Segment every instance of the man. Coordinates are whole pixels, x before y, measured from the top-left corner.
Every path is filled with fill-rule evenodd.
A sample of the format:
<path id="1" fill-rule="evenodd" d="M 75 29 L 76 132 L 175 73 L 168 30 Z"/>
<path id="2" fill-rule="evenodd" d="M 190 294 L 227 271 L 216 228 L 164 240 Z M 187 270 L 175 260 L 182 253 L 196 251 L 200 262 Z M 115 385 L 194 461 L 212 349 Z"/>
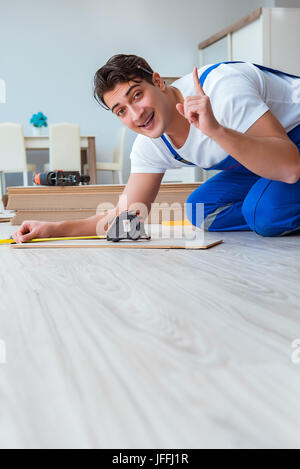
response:
<path id="1" fill-rule="evenodd" d="M 278 236 L 300 229 L 300 104 L 294 93 L 300 85 L 300 78 L 248 63 L 223 63 L 203 67 L 167 86 L 157 72 L 141 57 L 120 54 L 113 57 L 96 72 L 94 95 L 99 103 L 114 114 L 127 127 L 139 134 L 133 146 L 131 156 L 131 174 L 125 189 L 118 207 L 104 216 L 98 215 L 82 220 L 55 222 L 25 221 L 13 236 L 16 242 L 25 242 L 35 237 L 76 236 L 103 234 L 116 213 L 137 203 L 143 204 L 149 211 L 158 191 L 164 172 L 169 168 L 194 164 L 206 169 L 217 169 L 222 170 L 199 187 L 188 198 L 187 213 L 191 222 L 197 225 L 196 213 L 197 203 L 204 203 L 204 229 L 209 231 L 252 230 L 264 236 Z"/>

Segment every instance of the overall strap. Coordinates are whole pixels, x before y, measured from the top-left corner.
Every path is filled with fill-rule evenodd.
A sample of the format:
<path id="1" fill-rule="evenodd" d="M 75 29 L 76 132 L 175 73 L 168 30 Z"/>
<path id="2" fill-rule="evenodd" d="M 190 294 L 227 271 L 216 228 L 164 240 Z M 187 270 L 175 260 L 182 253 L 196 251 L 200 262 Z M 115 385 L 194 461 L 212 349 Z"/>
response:
<path id="1" fill-rule="evenodd" d="M 203 86 L 205 80 L 208 75 L 212 70 L 216 68 L 220 65 L 226 63 L 243 63 L 240 61 L 236 61 L 232 62 L 220 62 L 212 65 L 205 70 L 202 74 L 199 79 L 201 86 Z"/>
<path id="2" fill-rule="evenodd" d="M 173 155 L 175 159 L 181 162 L 191 166 L 195 166 L 195 164 L 184 159 L 178 154 L 169 142 L 163 134 L 161 137 L 164 142 L 167 146 Z"/>
<path id="3" fill-rule="evenodd" d="M 241 63 L 246 63 L 242 61 L 224 61 L 226 62 L 222 62 L 214 64 L 206 69 L 201 76 L 199 80 L 202 87 L 203 85 L 205 80 L 207 76 L 212 70 L 216 68 L 220 65 L 222 64 Z M 279 70 L 270 68 L 262 65 L 259 65 L 254 63 L 251 65 L 254 65 L 263 71 L 268 71 L 276 74 L 280 74 L 294 78 L 300 78 L 299 76 L 294 75 L 283 72 Z"/>
<path id="4" fill-rule="evenodd" d="M 291 74 L 275 69 L 270 68 L 262 65 L 259 65 L 254 63 L 252 64 L 264 71 L 268 71 L 276 74 L 280 74 L 294 78 L 300 78 L 300 76 L 295 75 Z"/>

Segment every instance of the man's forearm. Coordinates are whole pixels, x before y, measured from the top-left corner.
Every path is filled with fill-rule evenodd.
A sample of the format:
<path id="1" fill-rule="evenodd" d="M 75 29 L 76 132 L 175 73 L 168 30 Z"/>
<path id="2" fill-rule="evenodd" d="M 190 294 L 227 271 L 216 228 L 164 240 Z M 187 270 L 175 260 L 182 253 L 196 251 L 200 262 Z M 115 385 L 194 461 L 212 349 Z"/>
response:
<path id="1" fill-rule="evenodd" d="M 54 228 L 53 237 L 92 236 L 97 236 L 106 235 L 105 229 L 106 220 L 112 218 L 105 215 L 95 215 L 95 216 L 83 219 L 77 220 L 69 220 L 55 223 Z"/>
<path id="2" fill-rule="evenodd" d="M 227 153 L 233 157 L 249 170 L 263 177 L 284 182 L 296 182 L 300 176 L 300 158 L 296 145 L 292 142 L 279 137 L 258 137 L 245 134 L 221 126 L 217 133 L 212 137 Z"/>

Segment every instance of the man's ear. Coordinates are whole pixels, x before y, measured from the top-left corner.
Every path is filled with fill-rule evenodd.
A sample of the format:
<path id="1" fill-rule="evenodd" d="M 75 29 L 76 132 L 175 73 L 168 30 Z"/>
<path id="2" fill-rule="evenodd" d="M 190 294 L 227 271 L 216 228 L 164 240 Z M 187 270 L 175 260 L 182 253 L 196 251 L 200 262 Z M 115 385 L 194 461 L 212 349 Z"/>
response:
<path id="1" fill-rule="evenodd" d="M 160 75 L 156 72 L 154 72 L 152 76 L 152 81 L 154 85 L 158 87 L 163 91 L 166 89 L 166 85 L 164 81 Z"/>

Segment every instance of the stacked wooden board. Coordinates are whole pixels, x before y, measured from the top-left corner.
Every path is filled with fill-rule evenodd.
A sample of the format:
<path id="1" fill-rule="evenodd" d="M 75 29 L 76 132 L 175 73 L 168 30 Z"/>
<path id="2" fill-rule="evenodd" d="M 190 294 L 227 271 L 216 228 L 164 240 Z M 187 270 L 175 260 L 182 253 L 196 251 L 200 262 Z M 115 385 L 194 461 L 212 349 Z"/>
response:
<path id="1" fill-rule="evenodd" d="M 20 224 L 25 220 L 56 221 L 87 218 L 103 211 L 103 204 L 110 204 L 115 207 L 125 187 L 124 185 L 83 185 L 81 186 L 53 186 L 7 187 L 7 203 L 5 208 L 9 210 L 15 210 L 17 214 L 11 219 L 11 224 L 16 225 Z M 194 191 L 202 183 L 166 183 L 161 185 L 157 196 L 151 208 L 151 213 L 146 221 L 149 223 L 160 223 L 164 220 L 178 220 L 186 218 L 186 214 L 184 209 L 184 205 L 190 193 Z"/>

